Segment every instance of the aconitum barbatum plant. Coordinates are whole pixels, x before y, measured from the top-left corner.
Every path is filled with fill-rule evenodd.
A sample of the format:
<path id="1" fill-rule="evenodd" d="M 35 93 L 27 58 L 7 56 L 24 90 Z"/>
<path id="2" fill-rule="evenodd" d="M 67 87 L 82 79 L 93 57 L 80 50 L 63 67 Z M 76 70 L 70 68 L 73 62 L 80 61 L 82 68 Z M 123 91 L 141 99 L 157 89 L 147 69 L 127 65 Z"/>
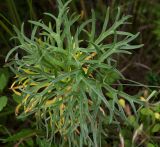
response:
<path id="1" fill-rule="evenodd" d="M 134 97 L 128 95 L 122 91 L 115 89 L 112 85 L 114 80 L 111 80 L 111 74 L 117 75 L 118 78 L 124 78 L 116 68 L 115 60 L 112 59 L 112 55 L 121 53 L 130 54 L 131 50 L 141 47 L 141 45 L 131 45 L 131 42 L 137 37 L 139 33 L 135 34 L 135 35 L 128 32 L 120 31 L 119 28 L 126 23 L 130 16 L 120 16 L 120 12 L 118 8 L 118 13 L 112 26 L 108 27 L 109 15 L 109 8 L 108 10 L 100 34 L 97 33 L 95 13 L 92 10 L 92 18 L 77 26 L 79 18 L 75 13 L 69 16 L 69 11 L 68 4 L 72 1 L 70 0 L 63 4 L 61 0 L 57 0 L 59 13 L 57 17 L 49 13 L 44 13 L 53 20 L 46 25 L 42 20 L 38 21 L 29 21 L 34 27 L 29 38 L 24 34 L 24 24 L 19 31 L 16 27 L 14 27 L 16 34 L 14 38 L 20 43 L 8 53 L 6 60 L 11 69 L 17 77 L 11 87 L 15 94 L 22 96 L 22 102 L 16 107 L 16 114 L 18 118 L 23 118 L 31 115 L 36 119 L 37 129 L 42 132 L 41 135 L 37 135 L 41 146 L 51 146 L 56 143 L 60 145 L 66 145 L 72 147 L 81 147 L 85 145 L 89 146 L 100 147 L 101 145 L 101 137 L 103 130 L 102 126 L 104 119 L 108 118 L 108 123 L 116 122 L 120 119 L 125 120 L 126 116 L 122 106 L 119 103 L 119 97 L 125 99 L 131 106 L 134 112 L 136 113 L 135 103 L 142 104 Z M 105 41 L 108 37 L 113 38 L 113 42 L 107 43 Z M 19 50 L 23 53 L 21 59 L 16 55 Z M 15 54 L 15 58 L 8 60 L 11 54 Z M 106 94 L 107 93 L 112 95 L 110 99 Z"/>

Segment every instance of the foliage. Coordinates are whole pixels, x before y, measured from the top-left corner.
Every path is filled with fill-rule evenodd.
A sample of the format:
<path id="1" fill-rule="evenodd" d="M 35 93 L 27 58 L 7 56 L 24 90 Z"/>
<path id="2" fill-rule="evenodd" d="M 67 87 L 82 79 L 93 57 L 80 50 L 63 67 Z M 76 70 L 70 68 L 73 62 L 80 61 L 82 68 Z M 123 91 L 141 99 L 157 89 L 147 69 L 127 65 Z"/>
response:
<path id="1" fill-rule="evenodd" d="M 129 147 L 132 143 L 133 146 L 147 146 L 151 145 L 157 147 L 158 147 L 159 143 L 160 143 L 158 138 L 160 134 L 159 135 L 160 129 L 160 108 L 159 102 L 157 103 L 155 102 L 151 104 L 152 103 L 147 102 L 147 101 L 146 97 L 144 100 L 146 100 L 146 106 L 138 110 L 138 117 L 136 117 L 133 115 L 128 116 L 129 125 L 126 127 L 122 128 L 121 132 L 122 132 L 123 137 L 125 138 L 125 146 Z"/>
<path id="2" fill-rule="evenodd" d="M 8 99 L 6 96 L 2 95 L 4 90 L 6 87 L 8 83 L 9 77 L 8 69 L 6 68 L 0 68 L 0 111 L 2 111 L 4 107 L 5 107 L 7 103 L 7 99 Z"/>
<path id="3" fill-rule="evenodd" d="M 114 88 L 111 85 L 114 80 L 109 80 L 111 73 L 117 74 L 119 78 L 124 78 L 116 68 L 116 62 L 112 58 L 113 54 L 121 53 L 130 54 L 130 50 L 141 47 L 143 45 L 132 45 L 130 42 L 134 40 L 138 35 L 139 33 L 134 35 L 130 33 L 118 30 L 131 16 L 124 16 L 120 17 L 120 13 L 119 9 L 114 23 L 112 26 L 107 28 L 109 17 L 109 8 L 100 34 L 96 34 L 96 20 L 94 11 L 92 11 L 92 18 L 83 23 L 74 31 L 73 26 L 77 21 L 79 17 L 73 14 L 68 18 L 68 5 L 71 1 L 67 1 L 64 5 L 60 0 L 58 0 L 59 15 L 56 17 L 49 13 L 45 13 L 55 21 L 55 25 L 50 21 L 47 26 L 43 21 L 28 21 L 34 25 L 30 39 L 24 33 L 24 23 L 22 26 L 20 31 L 14 26 L 17 36 L 13 37 L 19 41 L 19 45 L 13 48 L 8 54 L 6 58 L 6 62 L 12 53 L 19 49 L 23 50 L 23 55 L 21 59 L 17 55 L 8 63 L 11 69 L 16 75 L 16 79 L 11 88 L 14 92 L 16 94 L 23 97 L 22 102 L 17 106 L 16 111 L 18 118 L 24 118 L 30 115 L 34 115 L 36 119 L 37 129 L 42 130 L 46 135 L 38 136 L 38 140 L 44 145 L 43 141 L 45 138 L 45 146 L 51 146 L 53 141 L 59 144 L 65 145 L 66 143 L 70 146 L 81 146 L 85 145 L 90 146 L 101 146 L 101 135 L 103 131 L 102 123 L 107 115 L 108 123 L 119 122 L 118 119 L 125 121 L 127 118 L 122 106 L 119 103 L 119 98 L 122 97 L 127 101 L 132 108 L 134 113 L 136 114 L 136 110 L 135 103 L 142 104 L 142 102 L 135 97 L 128 95 L 122 91 Z M 112 42 L 107 44 L 103 41 L 107 38 L 111 38 Z M 108 92 L 112 96 L 112 100 L 104 94 Z M 90 30 L 85 29 L 91 23 Z M 123 36 L 121 40 L 120 41 L 119 36 Z M 83 38 L 81 34 L 85 34 Z M 60 135 L 60 139 L 56 136 Z"/>
<path id="4" fill-rule="evenodd" d="M 115 20 L 117 7 L 120 6 L 123 14 L 132 15 L 130 20 L 131 24 L 129 25 L 121 25 L 117 30 L 129 32 L 134 32 L 141 31 L 140 36 L 136 38 L 132 44 L 139 44 L 144 43 L 144 46 L 140 49 L 134 51 L 134 56 L 126 56 L 126 54 L 118 54 L 118 58 L 112 55 L 112 59 L 118 59 L 118 69 L 128 69 L 125 72 L 121 70 L 126 77 L 149 84 L 149 90 L 146 85 L 145 93 L 151 93 L 150 95 L 142 94 L 143 90 L 140 86 L 144 86 L 143 84 L 139 85 L 136 84 L 139 88 L 132 84 L 124 84 L 129 86 L 123 86 L 123 81 L 119 81 L 122 77 L 113 70 L 105 70 L 107 77 L 104 81 L 110 86 L 113 84 L 112 88 L 116 88 L 120 91 L 125 90 L 127 93 L 138 94 L 135 96 L 145 103 L 145 106 L 139 107 L 136 103 L 135 107 L 136 113 L 135 113 L 126 99 L 122 97 L 118 97 L 118 102 L 119 106 L 115 104 L 116 111 L 121 105 L 122 111 L 126 115 L 122 117 L 116 113 L 112 122 L 109 121 L 109 111 L 104 104 L 99 105 L 101 109 L 97 109 L 97 114 L 98 116 L 95 122 L 101 120 L 102 127 L 101 142 L 102 146 L 123 146 L 123 141 L 126 147 L 135 146 L 158 147 L 160 143 L 159 140 L 159 117 L 160 113 L 159 108 L 159 94 L 154 95 L 155 90 L 159 90 L 160 79 L 159 76 L 159 38 L 160 34 L 159 21 L 159 12 L 160 5 L 158 0 L 147 1 L 143 0 L 130 0 L 118 1 L 114 0 L 110 1 L 102 0 L 73 0 L 70 4 L 70 10 L 80 14 L 80 18 L 74 24 L 71 28 L 71 33 L 74 37 L 77 28 L 83 20 L 88 20 L 92 14 L 90 10 L 94 8 L 97 20 L 95 25 L 96 27 L 95 38 L 99 36 L 101 31 L 101 27 L 107 7 L 110 7 L 109 13 L 110 17 L 107 28 L 111 27 Z M 24 147 L 41 146 L 49 146 L 49 142 L 44 135 L 45 131 L 44 126 L 37 126 L 34 114 L 20 119 L 16 119 L 14 113 L 15 107 L 17 113 L 23 112 L 23 106 L 21 106 L 24 94 L 18 95 L 24 89 L 15 89 L 16 86 L 20 86 L 16 83 L 12 89 L 18 94 L 12 94 L 10 87 L 11 82 L 16 79 L 11 75 L 10 80 L 8 76 L 12 71 L 2 67 L 0 70 L 0 108 L 2 109 L 0 112 L 0 145 L 5 147 L 16 146 Z M 0 47 L 0 66 L 4 66 L 4 58 L 9 49 L 17 44 L 19 40 L 9 41 L 9 37 L 14 37 L 15 33 L 12 28 L 14 24 L 19 30 L 23 21 L 25 24 L 25 36 L 29 36 L 31 29 L 34 25 L 25 22 L 29 19 L 34 20 L 43 19 L 44 24 L 48 25 L 48 20 L 52 21 L 51 22 L 54 33 L 56 29 L 55 22 L 50 17 L 42 16 L 42 13 L 47 11 L 53 14 L 57 15 L 56 8 L 57 8 L 56 1 L 48 0 L 33 1 L 31 0 L 22 1 L 18 0 L 0 0 Z M 104 96 L 111 106 L 112 107 L 114 103 L 114 95 L 109 91 L 102 89 Z M 87 40 L 87 36 L 84 30 L 91 31 L 90 21 L 81 32 L 78 37 L 82 40 Z M 36 36 L 34 42 L 41 44 L 38 41 L 46 42 L 40 34 L 44 30 L 37 26 Z M 56 144 L 51 146 L 59 146 L 62 138 L 61 134 L 58 131 L 55 135 Z M 103 45 L 108 44 L 113 42 L 114 34 L 104 38 Z M 18 53 L 15 54 L 16 60 L 27 54 L 25 51 L 18 49 Z M 85 48 L 90 44 L 94 43 L 95 39 L 93 42 L 87 42 L 83 41 L 80 43 L 80 47 Z M 79 126 L 74 137 L 78 140 L 80 128 Z M 125 36 L 117 35 L 117 41 L 123 40 Z M 94 115 L 92 112 L 94 104 L 88 104 L 90 112 Z M 115 62 L 111 60 L 111 64 L 114 70 L 117 66 Z M 45 68 L 44 75 L 53 74 L 49 71 L 46 71 L 46 66 Z M 82 72 L 86 77 L 88 76 L 85 67 Z M 64 41 L 64 49 L 67 48 L 66 41 Z M 38 93 L 42 92 L 47 86 L 38 91 Z M 97 59 L 95 55 L 89 61 Z M 67 85 L 68 83 L 64 79 L 62 83 Z M 89 131 L 89 137 L 93 139 L 92 135 Z M 19 68 L 18 73 L 24 72 Z M 65 136 L 66 146 L 68 146 L 66 137 Z M 94 77 L 99 74 L 94 72 Z M 88 93 L 86 93 L 88 99 L 90 100 Z M 80 56 L 81 52 L 75 54 Z M 50 132 L 50 125 L 47 126 Z M 104 110 L 106 115 L 102 115 Z M 46 123 L 42 119 L 42 124 Z M 63 25 L 60 30 L 63 31 Z M 88 120 L 87 125 L 90 126 Z M 89 56 L 88 52 L 85 53 Z M 52 95 L 53 91 L 49 94 Z M 133 66 L 135 68 L 129 68 Z M 145 76 L 148 79 L 144 79 Z M 54 53 L 55 56 L 58 55 Z M 14 68 L 16 68 L 16 63 Z M 63 125 L 63 120 L 61 124 Z M 57 47 L 56 42 L 55 45 Z"/>
<path id="5" fill-rule="evenodd" d="M 20 100 L 23 98 L 16 95 L 11 95 L 8 89 L 7 88 L 8 82 L 9 84 L 9 79 L 11 75 L 9 73 L 9 69 L 4 67 L 0 69 L 0 140 L 1 144 L 3 143 L 7 147 L 12 146 L 14 142 L 18 142 L 17 145 L 20 144 L 25 146 L 25 144 L 28 144 L 28 146 L 32 147 L 34 143 L 33 142 L 32 138 L 29 137 L 33 137 L 31 136 L 35 135 L 36 131 L 34 129 L 30 129 L 14 130 L 13 132 L 13 129 L 16 125 L 18 129 L 19 123 L 19 121 L 15 120 L 14 110 L 17 103 L 20 103 Z M 25 121 L 26 122 L 28 121 L 24 120 L 21 120 L 21 123 Z M 34 122 L 31 124 L 34 125 Z M 20 127 L 22 127 L 21 125 Z"/>
<path id="6" fill-rule="evenodd" d="M 3 108 L 4 107 L 5 107 L 7 103 L 7 97 L 5 96 L 1 96 L 0 99 L 0 112 Z"/>

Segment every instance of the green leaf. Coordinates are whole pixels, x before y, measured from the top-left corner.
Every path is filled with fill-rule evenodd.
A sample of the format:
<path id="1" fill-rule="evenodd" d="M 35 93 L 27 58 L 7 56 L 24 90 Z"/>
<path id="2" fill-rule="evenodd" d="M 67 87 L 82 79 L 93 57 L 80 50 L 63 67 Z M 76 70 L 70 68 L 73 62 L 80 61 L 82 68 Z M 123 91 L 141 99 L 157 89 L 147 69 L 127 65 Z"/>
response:
<path id="1" fill-rule="evenodd" d="M 8 98 L 5 96 L 1 96 L 0 99 L 0 110 L 1 112 L 6 105 L 7 105 Z"/>
<path id="2" fill-rule="evenodd" d="M 153 111 L 151 109 L 147 108 L 142 108 L 140 112 L 141 112 L 142 115 L 148 115 L 148 116 L 153 114 Z"/>
<path id="3" fill-rule="evenodd" d="M 152 143 L 148 143 L 147 146 L 148 147 L 155 147 Z"/>
<path id="4" fill-rule="evenodd" d="M 13 34 L 9 28 L 8 25 L 4 24 L 3 21 L 0 20 L 0 26 L 11 36 L 13 36 Z"/>
<path id="5" fill-rule="evenodd" d="M 153 133 L 158 132 L 160 131 L 160 124 L 155 124 L 153 128 L 152 127 L 152 131 Z"/>
<path id="6" fill-rule="evenodd" d="M 33 136 L 36 132 L 34 130 L 28 129 L 24 129 L 22 130 L 16 134 L 13 135 L 4 140 L 4 143 L 9 142 L 15 141 L 26 138 Z"/>
<path id="7" fill-rule="evenodd" d="M 7 85 L 9 78 L 9 76 L 8 69 L 4 68 L 0 68 L 0 93 L 3 92 L 4 89 Z"/>
<path id="8" fill-rule="evenodd" d="M 33 147 L 34 145 L 33 139 L 31 138 L 30 138 L 26 140 L 26 144 L 27 143 L 29 147 Z"/>
<path id="9" fill-rule="evenodd" d="M 14 100 L 14 101 L 18 103 L 18 104 L 22 102 L 22 96 L 21 96 L 14 94 L 13 93 L 12 97 Z"/>
<path id="10" fill-rule="evenodd" d="M 108 71 L 110 70 L 106 71 L 105 82 L 110 85 L 111 84 L 112 84 L 120 78 L 120 76 L 114 71 L 112 70 Z"/>
<path id="11" fill-rule="evenodd" d="M 129 122 L 132 126 L 134 124 L 136 120 L 135 118 L 136 117 L 132 115 L 128 117 Z"/>

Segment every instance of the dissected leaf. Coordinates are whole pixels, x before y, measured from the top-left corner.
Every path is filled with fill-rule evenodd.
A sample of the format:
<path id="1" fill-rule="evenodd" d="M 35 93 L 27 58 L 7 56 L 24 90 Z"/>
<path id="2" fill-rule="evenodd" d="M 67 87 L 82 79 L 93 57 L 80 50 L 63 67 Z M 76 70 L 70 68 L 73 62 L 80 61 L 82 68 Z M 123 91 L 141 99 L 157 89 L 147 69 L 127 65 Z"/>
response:
<path id="1" fill-rule="evenodd" d="M 42 146 L 46 146 L 53 141 L 58 140 L 54 136 L 59 133 L 60 138 L 58 141 L 62 146 L 66 143 L 70 146 L 100 146 L 100 141 L 103 130 L 102 120 L 106 118 L 108 119 L 110 124 L 114 122 L 118 124 L 118 120 L 123 120 L 127 121 L 127 117 L 125 113 L 125 101 L 130 104 L 135 114 L 137 114 L 135 104 L 142 104 L 133 96 L 129 96 L 120 89 L 116 89 L 112 85 L 124 76 L 116 69 L 116 61 L 112 59 L 113 54 L 122 53 L 130 54 L 131 49 L 135 49 L 141 47 L 141 45 L 133 45 L 132 41 L 140 34 L 138 32 L 136 35 L 126 32 L 120 31 L 120 28 L 131 16 L 120 16 L 120 8 L 113 24 L 108 25 L 109 19 L 109 8 L 107 11 L 106 17 L 100 33 L 96 33 L 96 24 L 97 24 L 94 11 L 92 11 L 92 18 L 83 22 L 80 26 L 78 22 L 74 28 L 75 21 L 78 21 L 78 17 L 74 15 L 70 15 L 68 5 L 72 0 L 67 1 L 64 5 L 61 0 L 57 0 L 59 12 L 57 17 L 47 13 L 46 14 L 54 20 L 55 26 L 52 22 L 46 23 L 42 20 L 36 21 L 28 21 L 34 26 L 30 38 L 24 34 L 24 24 L 22 24 L 21 29 L 14 27 L 16 34 L 15 38 L 19 44 L 10 51 L 6 57 L 6 62 L 11 55 L 17 52 L 17 49 L 25 52 L 21 58 L 17 58 L 17 56 L 11 60 L 10 66 L 16 75 L 16 79 L 11 88 L 15 94 L 21 95 L 18 97 L 13 94 L 13 99 L 19 103 L 16 110 L 16 114 L 19 115 L 18 118 L 24 118 L 31 115 L 34 115 L 36 119 L 36 127 L 45 133 L 38 142 Z M 122 97 L 124 101 L 120 103 L 117 100 Z M 17 138 L 24 136 L 20 133 Z M 110 39 L 109 44 L 106 38 Z M 110 93 L 108 96 L 103 93 Z M 113 99 L 108 100 L 108 97 L 112 98 Z M 19 112 L 19 108 L 21 108 L 21 113 Z M 47 138 L 48 142 L 44 142 Z"/>

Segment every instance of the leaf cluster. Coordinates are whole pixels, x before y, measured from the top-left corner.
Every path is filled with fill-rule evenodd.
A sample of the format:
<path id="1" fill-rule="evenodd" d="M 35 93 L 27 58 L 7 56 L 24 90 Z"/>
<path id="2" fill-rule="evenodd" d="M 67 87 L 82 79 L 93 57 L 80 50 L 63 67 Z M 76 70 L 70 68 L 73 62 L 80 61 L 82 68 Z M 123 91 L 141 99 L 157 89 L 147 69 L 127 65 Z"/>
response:
<path id="1" fill-rule="evenodd" d="M 141 102 L 134 97 L 128 95 L 122 91 L 113 88 L 112 83 L 115 81 L 111 79 L 110 74 L 116 74 L 118 78 L 124 78 L 116 68 L 116 61 L 111 57 L 115 54 L 123 53 L 130 54 L 131 49 L 137 49 L 143 45 L 132 45 L 132 41 L 137 37 L 139 33 L 135 34 L 135 35 L 128 32 L 120 31 L 119 28 L 126 23 L 130 16 L 121 16 L 119 8 L 115 21 L 112 26 L 108 27 L 109 15 L 109 8 L 107 11 L 106 17 L 100 33 L 96 34 L 96 20 L 94 11 L 92 11 L 92 18 L 77 26 L 77 22 L 80 16 L 78 16 L 74 13 L 70 16 L 68 5 L 72 0 L 68 0 L 64 5 L 61 0 L 57 0 L 58 4 L 59 13 L 57 17 L 49 13 L 44 13 L 53 20 L 46 25 L 42 20 L 36 21 L 28 21 L 35 26 L 34 27 L 30 37 L 25 36 L 24 25 L 23 23 L 20 31 L 15 26 L 14 28 L 17 35 L 13 38 L 19 40 L 19 45 L 10 50 L 6 58 L 6 62 L 14 52 L 17 52 L 8 64 L 17 77 L 11 88 L 15 93 L 23 98 L 22 102 L 16 107 L 16 113 L 20 119 L 32 115 L 36 117 L 37 129 L 44 130 L 45 134 L 39 137 L 42 141 L 44 137 L 50 146 L 54 140 L 63 145 L 67 143 L 71 146 L 81 146 L 85 145 L 90 146 L 101 146 L 101 135 L 103 132 L 103 128 L 102 124 L 105 117 L 107 116 L 109 124 L 114 122 L 118 123 L 119 119 L 126 120 L 126 115 L 123 108 L 119 103 L 119 98 L 122 97 L 130 104 L 133 109 L 133 111 L 136 115 L 136 110 L 135 103 L 142 104 Z M 23 56 L 19 57 L 18 50 L 22 50 Z M 111 38 L 112 42 L 108 43 L 106 38 Z M 110 93 L 111 97 L 107 97 L 106 93 Z M 122 36 L 120 41 L 119 36 Z M 61 136 L 60 139 L 56 136 Z"/>

